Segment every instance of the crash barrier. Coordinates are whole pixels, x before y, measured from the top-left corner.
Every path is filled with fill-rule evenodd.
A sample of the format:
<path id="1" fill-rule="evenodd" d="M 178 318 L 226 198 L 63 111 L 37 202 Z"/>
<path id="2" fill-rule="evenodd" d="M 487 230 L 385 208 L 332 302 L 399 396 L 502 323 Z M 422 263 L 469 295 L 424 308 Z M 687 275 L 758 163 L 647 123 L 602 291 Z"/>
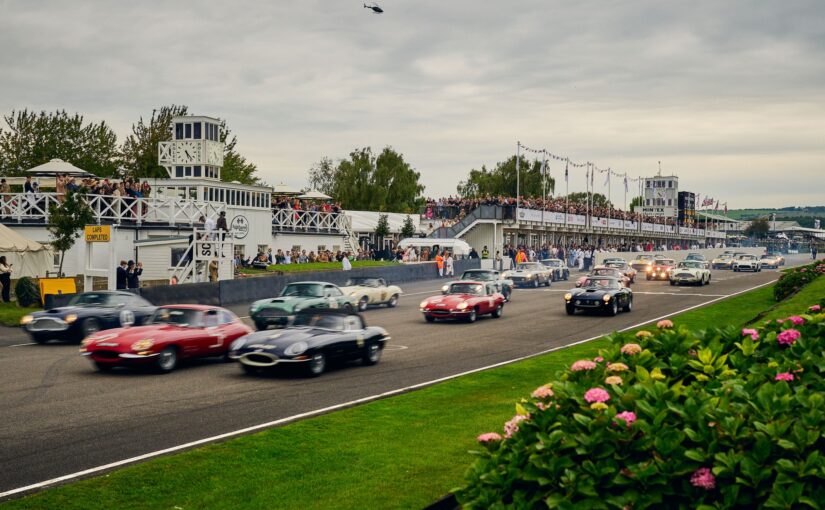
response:
<path id="1" fill-rule="evenodd" d="M 358 268 L 347 271 L 329 271 L 307 272 L 211 282 L 145 287 L 134 291 L 154 305 L 183 304 L 198 304 L 224 306 L 274 297 L 289 283 L 301 281 L 317 281 L 328 282 L 341 286 L 351 277 L 365 276 L 385 279 L 388 284 L 398 284 L 433 279 L 438 276 L 436 265 L 433 261 L 420 263 Z M 454 267 L 456 276 L 460 275 L 463 271 L 480 267 L 480 259 L 455 260 Z M 64 294 L 59 296 L 46 294 L 46 303 L 55 303 L 46 306 L 47 310 L 56 306 L 64 306 L 74 294 Z"/>
<path id="2" fill-rule="evenodd" d="M 366 276 L 385 279 L 388 284 L 400 284 L 437 278 L 437 269 L 434 262 L 358 268 L 346 271 L 304 272 L 300 273 L 251 278 L 240 280 L 228 280 L 219 282 L 220 301 L 224 305 L 234 304 L 276 296 L 287 284 L 300 281 L 320 281 L 332 283 L 341 286 L 345 285 L 349 278 Z M 465 259 L 454 262 L 455 274 L 459 275 L 465 270 L 480 267 L 480 259 Z"/>
<path id="3" fill-rule="evenodd" d="M 638 254 L 651 254 L 660 255 L 665 258 L 671 258 L 678 262 L 684 260 L 688 253 L 698 253 L 703 255 L 709 261 L 717 257 L 726 251 L 733 251 L 761 256 L 767 249 L 763 247 L 753 247 L 751 248 L 711 248 L 691 250 L 665 250 L 659 251 L 655 250 L 648 252 L 612 252 L 596 253 L 595 260 L 596 265 L 600 264 L 605 258 L 623 258 L 629 262 L 635 259 Z"/>

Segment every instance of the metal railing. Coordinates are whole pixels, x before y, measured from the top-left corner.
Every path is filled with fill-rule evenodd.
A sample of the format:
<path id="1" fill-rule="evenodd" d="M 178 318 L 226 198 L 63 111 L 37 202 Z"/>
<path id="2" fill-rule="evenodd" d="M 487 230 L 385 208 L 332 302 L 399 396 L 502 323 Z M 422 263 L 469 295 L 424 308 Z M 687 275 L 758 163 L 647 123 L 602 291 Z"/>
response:
<path id="1" fill-rule="evenodd" d="M 226 208 L 224 203 L 199 202 L 170 197 L 135 198 L 106 195 L 84 195 L 97 224 L 117 223 L 141 225 L 145 223 L 156 223 L 173 225 L 182 224 L 191 225 L 198 222 L 200 217 L 215 217 Z M 0 221 L 6 222 L 49 223 L 50 206 L 62 203 L 64 195 L 55 193 L 13 193 L 0 195 Z"/>
<path id="2" fill-rule="evenodd" d="M 308 211 L 289 209 L 274 209 L 272 215 L 272 229 L 273 233 L 318 233 L 348 235 L 346 225 L 347 217 L 342 213 L 337 213 L 314 211 Z"/>

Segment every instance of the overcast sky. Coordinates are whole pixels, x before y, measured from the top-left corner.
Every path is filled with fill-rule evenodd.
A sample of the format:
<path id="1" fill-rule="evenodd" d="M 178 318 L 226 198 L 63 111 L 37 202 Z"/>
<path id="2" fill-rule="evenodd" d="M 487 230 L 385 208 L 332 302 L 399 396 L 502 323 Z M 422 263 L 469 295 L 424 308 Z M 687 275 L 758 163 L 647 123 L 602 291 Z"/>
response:
<path id="1" fill-rule="evenodd" d="M 781 2 L 546 1 L 378 0 L 385 14 L 372 14 L 359 0 L 246 2 L 176 2 L 0 1 L 0 111 L 62 108 L 111 123 L 122 140 L 139 116 L 149 117 L 153 108 L 172 103 L 188 105 L 192 113 L 223 117 L 239 138 L 238 150 L 257 164 L 265 181 L 304 186 L 308 168 L 322 157 L 343 158 L 355 147 L 395 147 L 420 172 L 428 196 L 450 195 L 470 169 L 502 161 L 515 152 L 517 142 L 635 175 L 653 175 L 660 160 L 664 172 L 680 175 L 681 188 L 727 201 L 730 207 L 825 205 L 825 3 L 820 0 Z M 621 204 L 624 187 L 618 179 L 613 184 L 613 198 Z M 584 176 L 573 173 L 570 189 L 584 189 Z M 564 192 L 562 166 L 550 165 Z"/>

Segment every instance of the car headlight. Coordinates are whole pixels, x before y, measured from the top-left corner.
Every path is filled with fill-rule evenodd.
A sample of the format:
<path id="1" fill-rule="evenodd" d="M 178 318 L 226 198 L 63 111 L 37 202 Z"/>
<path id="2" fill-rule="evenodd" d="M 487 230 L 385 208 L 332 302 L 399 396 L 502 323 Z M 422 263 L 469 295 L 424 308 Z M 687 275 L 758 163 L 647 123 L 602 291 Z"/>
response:
<path id="1" fill-rule="evenodd" d="M 307 350 L 308 346 L 307 342 L 296 342 L 287 347 L 284 351 L 284 354 L 288 356 L 296 356 L 302 354 Z"/>
<path id="2" fill-rule="evenodd" d="M 458 303 L 457 309 L 462 310 L 466 309 L 468 307 L 468 303 L 467 302 L 463 302 L 459 304 Z"/>
<path id="3" fill-rule="evenodd" d="M 604 295 L 603 297 L 603 301 L 607 302 L 610 301 L 611 297 L 610 295 Z"/>
<path id="4" fill-rule="evenodd" d="M 65 316 L 64 321 L 69 324 L 74 323 L 77 319 L 77 315 L 75 314 L 69 314 Z"/>
<path id="5" fill-rule="evenodd" d="M 572 293 L 567 293 L 564 295 L 564 299 L 567 301 L 571 300 L 572 298 Z"/>
<path id="6" fill-rule="evenodd" d="M 646 271 L 648 272 L 650 272 L 654 269 L 650 266 L 647 266 Z"/>
<path id="7" fill-rule="evenodd" d="M 245 338 L 238 338 L 230 344 L 230 351 L 235 351 L 243 347 L 244 346 L 246 341 Z"/>
<path id="8" fill-rule="evenodd" d="M 441 290 L 443 291 L 441 292 L 447 292 L 449 289 L 449 285 L 446 285 L 442 286 Z"/>
<path id="9" fill-rule="evenodd" d="M 130 348 L 134 351 L 144 351 L 150 348 L 154 345 L 154 341 L 151 339 L 144 339 L 133 343 Z"/>
<path id="10" fill-rule="evenodd" d="M 32 322 L 34 319 L 32 315 L 24 315 L 20 320 L 20 324 L 22 325 L 26 325 Z"/>
<path id="11" fill-rule="evenodd" d="M 88 345 L 97 341 L 97 339 L 95 338 L 90 338 L 92 337 L 88 338 L 87 338 L 81 341 L 81 346 L 84 347 L 88 346 Z"/>
<path id="12" fill-rule="evenodd" d="M 301 311 L 302 309 L 303 308 L 299 306 L 295 306 L 293 310 L 293 313 L 296 313 Z"/>
<path id="13" fill-rule="evenodd" d="M 422 301 L 419 306 L 421 308 L 425 308 L 427 306 L 428 302 L 425 300 L 426 301 Z"/>
<path id="14" fill-rule="evenodd" d="M 529 273 L 527 274 L 526 275 L 526 279 L 532 279 L 533 275 Z"/>

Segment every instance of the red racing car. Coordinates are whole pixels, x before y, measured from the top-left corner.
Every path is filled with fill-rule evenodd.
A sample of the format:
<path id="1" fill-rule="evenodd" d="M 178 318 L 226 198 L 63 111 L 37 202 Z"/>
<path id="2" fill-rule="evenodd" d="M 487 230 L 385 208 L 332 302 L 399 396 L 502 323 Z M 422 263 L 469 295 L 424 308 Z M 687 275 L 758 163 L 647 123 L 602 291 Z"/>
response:
<path id="1" fill-rule="evenodd" d="M 226 356 L 233 341 L 252 332 L 251 328 L 243 324 L 235 314 L 223 308 L 199 305 L 170 305 L 159 307 L 143 326 L 104 330 L 89 336 L 81 344 L 80 353 L 90 359 L 99 370 L 107 371 L 117 366 L 138 365 L 153 366 L 162 372 L 169 372 L 175 369 L 180 359 L 197 357 Z"/>
<path id="2" fill-rule="evenodd" d="M 495 318 L 501 317 L 505 300 L 504 296 L 497 289 L 497 285 L 493 282 L 458 281 L 450 284 L 444 295 L 431 297 L 421 302 L 420 309 L 427 322 L 433 322 L 437 319 L 460 319 L 473 323 L 479 316 L 488 314 Z"/>
<path id="3" fill-rule="evenodd" d="M 657 258 L 646 270 L 646 280 L 670 280 L 670 273 L 676 266 L 675 259 Z"/>

